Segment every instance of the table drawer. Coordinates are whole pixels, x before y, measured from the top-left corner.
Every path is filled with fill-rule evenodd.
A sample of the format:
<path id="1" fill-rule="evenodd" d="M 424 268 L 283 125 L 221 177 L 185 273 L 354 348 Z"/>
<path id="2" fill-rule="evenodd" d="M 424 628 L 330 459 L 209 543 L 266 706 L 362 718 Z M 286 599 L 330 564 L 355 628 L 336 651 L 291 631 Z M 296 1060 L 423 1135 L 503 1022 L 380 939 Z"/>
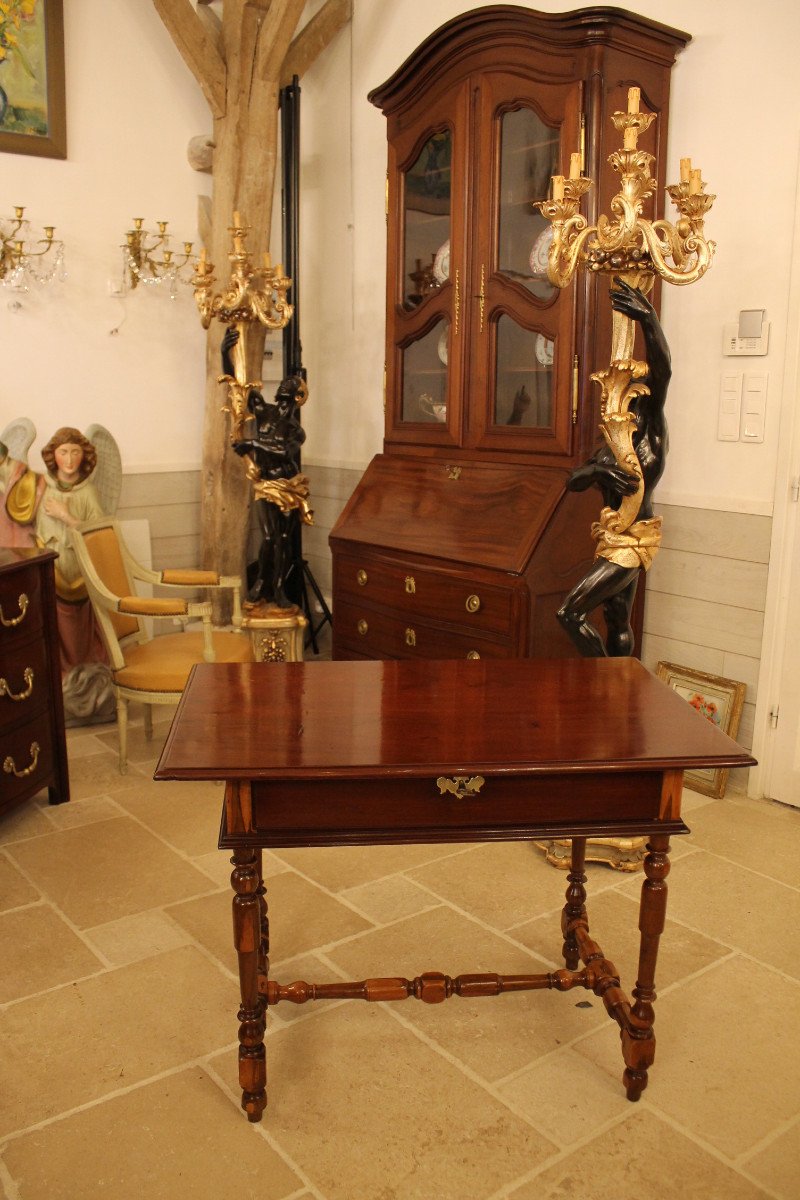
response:
<path id="1" fill-rule="evenodd" d="M 47 652 L 44 642 L 41 638 L 37 640 L 29 640 L 18 645 L 12 641 L 4 647 L 0 667 L 0 729 L 37 712 L 46 706 L 49 693 L 50 679 L 47 667 Z"/>
<path id="2" fill-rule="evenodd" d="M 565 777 L 552 774 L 485 777 L 478 791 L 470 791 L 472 775 L 417 778 L 252 782 L 252 833 L 264 846 L 329 844 L 368 841 L 439 841 L 538 835 L 605 826 L 617 832 L 637 826 L 643 832 L 659 817 L 661 789 L 660 772 L 617 772 L 613 805 L 608 800 L 608 776 L 592 772 Z M 223 830 L 220 845 L 234 844 L 237 834 Z"/>
<path id="3" fill-rule="evenodd" d="M 493 638 L 485 636 L 481 630 L 449 629 L 433 625 L 418 619 L 411 614 L 401 615 L 376 609 L 340 598 L 337 602 L 334 614 L 334 624 L 337 650 L 350 648 L 357 655 L 373 658 L 406 658 L 441 659 L 465 657 L 484 657 L 507 658 L 514 652 L 511 636 Z"/>
<path id="4" fill-rule="evenodd" d="M 32 564 L 15 571 L 9 577 L 0 579 L 0 647 L 3 651 L 4 661 L 7 648 L 37 632 L 42 628 L 42 605 L 40 575 L 40 567 Z"/>
<path id="5" fill-rule="evenodd" d="M 52 733 L 48 715 L 45 711 L 23 724 L 0 732 L 0 788 L 4 805 L 25 794 L 33 794 L 51 783 L 53 776 L 53 756 Z"/>
<path id="6" fill-rule="evenodd" d="M 508 636 L 513 626 L 515 594 L 513 590 L 470 577 L 468 573 L 461 574 L 419 566 L 411 562 L 405 563 L 358 556 L 337 555 L 334 566 L 334 594 L 337 598 L 345 596 L 352 601 L 392 610 L 410 618 L 441 621 L 486 633 Z"/>

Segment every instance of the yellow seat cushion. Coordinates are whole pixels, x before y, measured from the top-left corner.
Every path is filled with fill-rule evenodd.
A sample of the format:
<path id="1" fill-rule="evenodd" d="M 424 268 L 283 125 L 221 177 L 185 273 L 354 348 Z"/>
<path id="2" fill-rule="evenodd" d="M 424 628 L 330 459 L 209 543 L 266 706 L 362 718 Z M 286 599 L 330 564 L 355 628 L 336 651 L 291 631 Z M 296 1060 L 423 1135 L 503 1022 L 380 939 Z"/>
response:
<path id="1" fill-rule="evenodd" d="M 125 666 L 114 672 L 114 679 L 121 686 L 135 690 L 159 692 L 180 692 L 184 689 L 192 666 L 203 661 L 203 637 L 201 633 L 182 633 L 158 637 L 144 644 L 123 647 Z M 212 635 L 217 662 L 253 662 L 252 644 L 248 635 L 220 632 Z"/>

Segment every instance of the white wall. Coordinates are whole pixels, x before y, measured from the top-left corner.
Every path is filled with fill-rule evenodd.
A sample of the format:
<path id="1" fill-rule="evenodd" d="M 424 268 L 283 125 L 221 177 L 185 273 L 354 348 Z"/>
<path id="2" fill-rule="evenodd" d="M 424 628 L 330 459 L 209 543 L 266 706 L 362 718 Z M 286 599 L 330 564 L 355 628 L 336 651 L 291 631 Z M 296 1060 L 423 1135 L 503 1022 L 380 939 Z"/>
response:
<path id="1" fill-rule="evenodd" d="M 635 11 L 693 34 L 674 68 L 667 177 L 676 182 L 680 157 L 690 155 L 718 197 L 706 227 L 719 246 L 712 272 L 689 288 L 664 288 L 663 320 L 675 364 L 669 404 L 671 453 L 658 496 L 664 502 L 769 514 L 773 496 L 786 331 L 789 267 L 788 242 L 793 225 L 800 118 L 800 75 L 797 64 L 800 18 L 795 0 L 769 0 L 755 7 L 747 0 L 636 0 Z M 321 429 L 308 439 L 316 455 L 362 463 L 380 448 L 385 276 L 384 249 L 385 119 L 366 99 L 367 93 L 391 74 L 427 34 L 471 5 L 452 0 L 404 0 L 400 5 L 377 0 L 356 0 L 349 60 L 352 76 L 352 127 L 333 128 L 330 120 L 332 61 L 308 74 L 303 87 L 304 145 L 313 147 L 313 187 L 305 197 L 305 229 L 312 225 L 323 253 L 304 263 L 306 294 L 317 285 L 325 296 L 324 353 L 306 328 L 307 355 L 317 395 L 337 397 L 341 419 L 331 419 L 349 432 L 346 448 L 338 432 L 329 433 L 325 449 Z M 764 445 L 718 442 L 716 436 L 720 375 L 733 362 L 744 370 L 769 373 L 768 421 Z M 722 327 L 743 308 L 764 307 L 772 326 L 768 358 L 728 359 L 722 357 Z M 561 0 L 540 0 L 531 6 L 554 12 L 570 7 Z M 337 44 L 341 87 L 349 61 L 343 45 Z M 354 299 L 348 297 L 351 246 Z M 349 142 L 354 156 L 348 172 Z"/>
<path id="2" fill-rule="evenodd" d="M 211 181 L 189 168 L 185 151 L 190 136 L 211 130 L 207 107 L 149 0 L 67 0 L 64 6 L 67 89 L 68 159 L 61 161 L 14 154 L 0 154 L 0 214 L 22 203 L 33 225 L 53 224 L 65 243 L 68 277 L 56 294 L 46 291 L 22 297 L 21 311 L 9 311 L 12 294 L 0 288 L 0 430 L 11 417 L 26 414 L 36 422 L 40 446 L 59 425 L 106 424 L 118 436 L 125 467 L 199 462 L 204 388 L 204 336 L 189 295 L 171 304 L 167 297 L 135 294 L 123 303 L 108 297 L 107 281 L 121 276 L 121 244 L 134 216 L 144 216 L 152 229 L 157 219 L 167 219 L 180 240 L 197 240 L 196 197 Z M 42 466 L 34 453 L 32 465 Z"/>
<path id="3" fill-rule="evenodd" d="M 0 291 L 0 423 L 21 412 L 34 418 L 43 440 L 58 424 L 103 421 L 117 433 L 127 467 L 197 466 L 200 453 L 204 370 L 203 335 L 188 295 L 174 303 L 137 293 L 124 302 L 108 299 L 106 280 L 119 271 L 119 245 L 133 215 L 168 219 L 181 238 L 196 238 L 196 195 L 209 190 L 210 179 L 189 169 L 185 152 L 189 137 L 211 129 L 206 104 L 148 0 L 66 0 L 69 157 L 66 162 L 0 154 L 0 213 L 24 203 L 34 223 L 54 223 L 67 244 L 69 277 L 61 296 L 32 296 L 16 314 L 6 309 L 7 293 Z M 667 177 L 677 178 L 679 157 L 689 153 L 718 197 L 707 224 L 719 247 L 713 271 L 692 288 L 666 289 L 662 316 L 675 361 L 670 403 L 672 450 L 659 494 L 663 502 L 769 513 L 773 497 L 785 346 L 789 263 L 786 243 L 793 225 L 800 102 L 800 75 L 796 60 L 800 19 L 794 0 L 766 0 L 756 8 L 742 0 L 636 0 L 637 11 L 693 34 L 674 71 Z M 384 116 L 365 99 L 438 25 L 471 6 L 454 0 L 355 0 L 355 18 L 303 80 L 302 339 L 312 392 L 304 414 L 307 459 L 323 464 L 363 466 L 381 446 L 385 262 L 384 180 L 386 160 Z M 736 360 L 744 369 L 770 372 L 767 435 L 761 447 L 715 440 L 720 372 L 733 361 L 721 356 L 722 326 L 745 307 L 763 307 L 773 327 L 768 358 Z M 562 12 L 565 0 L 538 0 L 536 8 Z"/>

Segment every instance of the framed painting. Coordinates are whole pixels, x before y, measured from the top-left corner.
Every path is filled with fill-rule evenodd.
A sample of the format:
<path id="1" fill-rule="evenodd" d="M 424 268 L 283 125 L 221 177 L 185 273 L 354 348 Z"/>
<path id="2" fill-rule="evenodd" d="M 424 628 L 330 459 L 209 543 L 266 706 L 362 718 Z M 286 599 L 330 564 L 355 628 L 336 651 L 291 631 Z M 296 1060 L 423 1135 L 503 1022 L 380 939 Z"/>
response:
<path id="1" fill-rule="evenodd" d="M 735 739 L 739 726 L 746 688 L 744 683 L 710 674 L 675 664 L 661 661 L 657 664 L 656 675 L 687 701 L 702 716 L 713 723 L 723 732 Z M 691 790 L 719 798 L 724 795 L 728 774 L 728 768 L 712 768 L 684 772 L 684 782 Z"/>
<path id="2" fill-rule="evenodd" d="M 3 0 L 0 4 L 0 151 L 66 159 L 66 133 L 63 0 Z"/>

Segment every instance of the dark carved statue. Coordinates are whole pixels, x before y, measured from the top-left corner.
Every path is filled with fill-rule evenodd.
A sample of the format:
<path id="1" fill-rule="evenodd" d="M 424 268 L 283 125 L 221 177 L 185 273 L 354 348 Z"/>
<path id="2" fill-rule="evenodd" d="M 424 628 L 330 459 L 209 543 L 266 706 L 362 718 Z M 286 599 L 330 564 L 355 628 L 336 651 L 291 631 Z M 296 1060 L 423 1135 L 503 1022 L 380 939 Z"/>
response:
<path id="1" fill-rule="evenodd" d="M 292 529 L 299 515 L 305 523 L 311 523 L 313 516 L 308 501 L 309 494 L 308 481 L 300 472 L 300 450 L 306 436 L 299 419 L 299 408 L 308 396 L 305 381 L 298 375 L 282 380 L 272 401 L 266 400 L 259 390 L 250 387 L 247 402 L 248 418 L 244 423 L 243 436 L 233 440 L 232 447 L 238 455 L 249 460 L 247 473 L 253 484 L 262 541 L 253 578 L 248 589 L 248 601 L 263 601 L 283 608 L 293 607 L 285 589 L 287 577 L 292 566 Z M 238 338 L 238 330 L 229 327 L 222 342 L 222 364 L 225 375 L 233 375 L 230 353 Z"/>
<path id="2" fill-rule="evenodd" d="M 653 491 L 665 468 L 668 440 L 664 409 L 671 371 L 669 350 L 655 310 L 642 291 L 617 278 L 610 293 L 613 309 L 639 324 L 646 348 L 646 370 L 632 390 L 633 395 L 627 407 L 631 420 L 626 454 L 623 438 L 616 438 L 604 421 L 605 443 L 588 462 L 573 471 L 567 487 L 580 492 L 593 485 L 600 490 L 605 507 L 591 530 L 597 541 L 594 561 L 588 572 L 569 593 L 558 613 L 559 620 L 583 656 L 627 656 L 633 653 L 634 639 L 630 618 L 641 568 L 648 569 L 661 541 L 661 518 L 654 515 L 652 503 Z M 625 499 L 639 494 L 639 505 L 633 521 L 617 519 Z M 602 604 L 608 634 L 605 641 L 588 616 Z"/>

